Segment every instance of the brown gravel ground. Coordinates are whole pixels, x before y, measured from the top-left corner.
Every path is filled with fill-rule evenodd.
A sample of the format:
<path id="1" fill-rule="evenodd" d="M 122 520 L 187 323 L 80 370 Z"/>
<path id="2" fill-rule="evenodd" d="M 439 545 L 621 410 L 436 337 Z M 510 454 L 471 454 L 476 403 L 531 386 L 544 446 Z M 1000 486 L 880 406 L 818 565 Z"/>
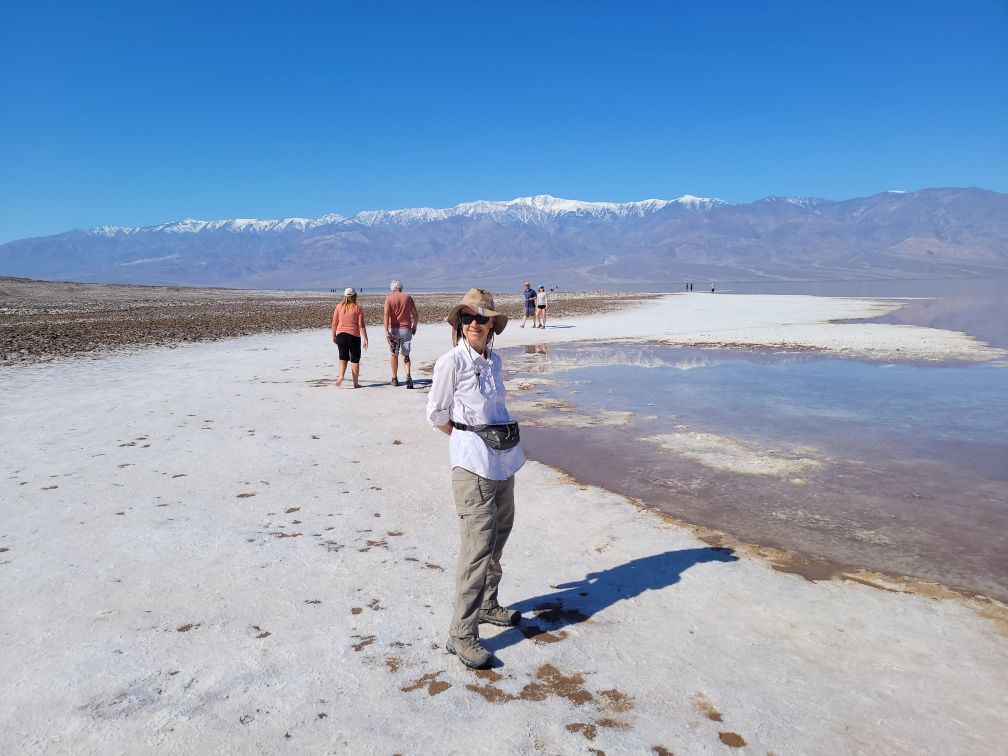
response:
<path id="1" fill-rule="evenodd" d="M 253 334 L 329 327 L 334 306 L 341 300 L 341 295 L 324 293 L 240 290 L 215 288 L 164 287 L 49 282 L 0 277 L 0 365 L 8 366 L 121 349 L 220 339 Z M 550 293 L 550 319 L 613 311 L 658 295 L 651 294 L 600 292 Z M 441 321 L 449 308 L 460 300 L 459 293 L 443 294 L 414 294 L 422 322 Z M 359 296 L 368 327 L 380 328 L 384 293 Z M 522 308 L 520 293 L 495 294 L 495 305 L 513 317 L 521 318 Z"/>

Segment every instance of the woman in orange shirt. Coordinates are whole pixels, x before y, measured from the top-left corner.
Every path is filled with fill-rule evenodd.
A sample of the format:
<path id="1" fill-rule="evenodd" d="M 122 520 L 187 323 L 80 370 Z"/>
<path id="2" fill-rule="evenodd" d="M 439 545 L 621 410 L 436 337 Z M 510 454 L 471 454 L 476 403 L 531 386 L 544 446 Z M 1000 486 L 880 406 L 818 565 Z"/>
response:
<path id="1" fill-rule="evenodd" d="M 339 375 L 335 386 L 341 386 L 345 376 L 347 363 L 351 363 L 351 370 L 354 388 L 359 388 L 359 365 L 362 343 L 365 350 L 369 347 L 363 312 L 357 302 L 357 294 L 353 288 L 347 287 L 344 292 L 344 299 L 334 310 L 332 321 L 332 337 L 339 350 Z"/>

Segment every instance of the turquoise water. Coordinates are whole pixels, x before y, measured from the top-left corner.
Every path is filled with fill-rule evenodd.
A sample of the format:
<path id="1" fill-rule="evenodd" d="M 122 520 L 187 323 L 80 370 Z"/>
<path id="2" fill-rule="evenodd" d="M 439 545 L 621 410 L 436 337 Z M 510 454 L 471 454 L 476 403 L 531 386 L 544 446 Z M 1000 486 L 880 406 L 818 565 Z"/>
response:
<path id="1" fill-rule="evenodd" d="M 580 479 L 631 495 L 692 523 L 716 527 L 743 539 L 822 557 L 846 568 L 866 567 L 887 573 L 931 579 L 971 591 L 1008 599 L 1008 368 L 987 364 L 961 366 L 881 363 L 835 359 L 807 353 L 697 349 L 625 344 L 578 344 L 548 349 L 547 355 L 514 353 L 510 361 L 522 370 L 576 366 L 551 375 L 558 383 L 516 393 L 526 449 L 532 457 L 563 468 Z M 757 475 L 715 462 L 690 445 L 711 438 L 770 460 L 811 460 L 810 467 L 777 475 Z M 599 411 L 630 413 L 625 424 L 599 423 Z M 645 439 L 668 435 L 678 439 L 672 451 Z M 567 416 L 560 428 L 554 420 Z"/>
<path id="2" fill-rule="evenodd" d="M 576 384 L 577 402 L 646 414 L 647 405 L 675 411 L 678 420 L 714 432 L 802 444 L 819 444 L 836 453 L 865 453 L 927 457 L 1008 481 L 1008 370 L 987 365 L 924 367 L 908 364 L 884 364 L 808 357 L 765 359 L 709 352 L 692 358 L 702 362 L 703 368 L 678 369 L 672 365 L 652 369 L 623 365 L 577 369 L 565 372 L 564 379 Z M 682 361 L 685 350 L 654 348 L 651 353 L 672 363 Z"/>

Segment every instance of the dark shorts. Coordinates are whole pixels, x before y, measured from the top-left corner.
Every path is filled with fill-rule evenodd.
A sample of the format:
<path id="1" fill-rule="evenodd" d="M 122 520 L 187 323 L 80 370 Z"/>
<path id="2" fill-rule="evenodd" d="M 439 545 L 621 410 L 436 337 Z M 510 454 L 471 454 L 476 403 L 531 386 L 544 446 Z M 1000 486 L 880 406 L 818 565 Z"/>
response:
<path id="1" fill-rule="evenodd" d="M 342 361 L 348 361 L 355 364 L 359 363 L 361 355 L 361 347 L 362 341 L 360 337 L 352 335 L 348 333 L 342 332 L 336 335 L 336 343 L 339 353 L 339 359 Z"/>
<path id="2" fill-rule="evenodd" d="M 546 309 L 546 305 L 539 305 L 537 306 L 539 310 L 544 310 Z"/>
<path id="3" fill-rule="evenodd" d="M 525 315 L 530 316 L 534 314 L 534 310 L 535 306 L 534 306 L 533 302 L 526 302 L 525 307 Z"/>

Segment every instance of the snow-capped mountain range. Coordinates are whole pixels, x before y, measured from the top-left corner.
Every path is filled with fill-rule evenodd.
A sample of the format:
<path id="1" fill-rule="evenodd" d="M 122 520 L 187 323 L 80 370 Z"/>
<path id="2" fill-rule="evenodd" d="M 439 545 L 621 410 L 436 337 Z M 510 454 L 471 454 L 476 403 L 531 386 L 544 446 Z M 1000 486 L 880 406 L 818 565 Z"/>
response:
<path id="1" fill-rule="evenodd" d="M 640 217 L 675 204 L 694 209 L 706 209 L 725 202 L 715 198 L 703 198 L 687 195 L 671 200 L 651 199 L 629 203 L 590 202 L 557 198 L 550 195 L 537 195 L 505 201 L 477 201 L 462 203 L 450 208 L 413 208 L 397 210 L 371 210 L 358 212 L 351 216 L 328 214 L 318 219 L 288 218 L 275 220 L 241 219 L 208 221 L 184 219 L 148 227 L 128 227 L 106 226 L 89 229 L 87 233 L 97 236 L 133 235 L 139 233 L 203 233 L 223 230 L 240 233 L 266 233 L 292 230 L 305 231 L 329 226 L 352 225 L 369 226 L 389 225 L 405 228 L 413 225 L 447 220 L 451 218 L 484 218 L 501 222 L 535 223 L 562 216 L 609 218 Z M 788 198 L 787 201 L 798 203 L 815 202 L 804 198 Z"/>
<path id="2" fill-rule="evenodd" d="M 514 280 L 548 280 L 568 289 L 672 284 L 686 280 L 828 279 L 966 275 L 1008 272 L 1008 196 L 977 188 L 897 191 L 840 201 L 801 197 L 769 197 L 745 205 L 692 196 L 621 203 L 579 201 L 540 195 L 504 201 L 470 201 L 452 207 L 362 211 L 349 216 L 330 214 L 319 218 L 184 220 L 138 228 L 102 227 L 0 244 L 0 275 L 53 279 L 134 283 L 226 285 L 239 287 L 328 289 L 354 286 L 383 286 L 392 276 L 406 280 L 415 288 L 458 288 L 472 284 L 513 289 Z"/>

